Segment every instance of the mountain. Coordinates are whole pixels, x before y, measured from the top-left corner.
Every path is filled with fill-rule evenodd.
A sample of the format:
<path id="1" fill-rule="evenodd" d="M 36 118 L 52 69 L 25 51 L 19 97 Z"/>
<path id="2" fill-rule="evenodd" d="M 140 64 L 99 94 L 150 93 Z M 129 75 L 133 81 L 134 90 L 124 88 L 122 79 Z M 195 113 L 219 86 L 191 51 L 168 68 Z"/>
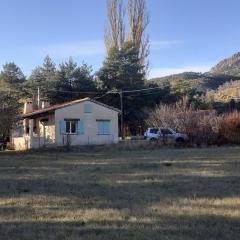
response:
<path id="1" fill-rule="evenodd" d="M 240 52 L 237 53 L 232 56 L 232 57 L 225 59 L 220 62 L 210 70 L 210 73 L 213 74 L 222 74 L 227 75 L 240 76 Z"/>
<path id="2" fill-rule="evenodd" d="M 218 88 L 221 85 L 227 82 L 231 81 L 240 80 L 240 77 L 236 76 L 219 74 L 213 74 L 209 72 L 207 73 L 206 73 L 184 72 L 186 73 L 177 74 L 165 77 L 151 79 L 150 81 L 151 81 L 161 86 L 171 85 L 175 82 L 179 80 L 183 80 L 188 82 L 191 87 L 196 89 L 201 92 L 204 92 L 208 90 L 214 90 Z"/>
<path id="3" fill-rule="evenodd" d="M 221 85 L 227 82 L 233 81 L 240 80 L 240 52 L 233 55 L 232 57 L 225 59 L 212 68 L 209 72 L 204 73 L 188 72 L 162 77 L 150 79 L 153 82 L 161 86 L 167 85 L 171 85 L 175 82 L 179 80 L 187 81 L 190 86 L 200 91 L 204 92 L 208 90 L 215 90 Z"/>
<path id="4" fill-rule="evenodd" d="M 207 92 L 208 96 L 212 99 L 217 102 L 228 102 L 233 99 L 237 101 L 239 101 L 240 99 L 240 79 L 239 81 L 235 81 L 227 82 L 219 87 L 217 90 L 213 91 L 211 91 Z"/>

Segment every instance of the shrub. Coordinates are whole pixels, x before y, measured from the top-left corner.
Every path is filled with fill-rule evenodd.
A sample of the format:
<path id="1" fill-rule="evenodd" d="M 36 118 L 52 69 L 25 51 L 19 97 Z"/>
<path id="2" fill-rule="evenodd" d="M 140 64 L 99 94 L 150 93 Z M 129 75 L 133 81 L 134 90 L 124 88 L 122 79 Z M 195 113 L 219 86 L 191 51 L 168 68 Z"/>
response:
<path id="1" fill-rule="evenodd" d="M 222 120 L 222 117 L 217 116 L 216 111 L 212 110 L 195 110 L 190 107 L 183 101 L 182 101 L 172 105 L 167 105 L 161 104 L 154 110 L 150 113 L 150 117 L 146 122 L 148 126 L 155 127 L 169 127 L 178 131 L 188 134 L 191 143 L 199 145 L 204 144 L 216 144 L 219 138 L 219 131 Z"/>
<path id="2" fill-rule="evenodd" d="M 239 144 L 240 142 L 240 112 L 235 111 L 225 115 L 221 124 L 220 129 L 220 135 L 224 137 L 228 143 Z"/>

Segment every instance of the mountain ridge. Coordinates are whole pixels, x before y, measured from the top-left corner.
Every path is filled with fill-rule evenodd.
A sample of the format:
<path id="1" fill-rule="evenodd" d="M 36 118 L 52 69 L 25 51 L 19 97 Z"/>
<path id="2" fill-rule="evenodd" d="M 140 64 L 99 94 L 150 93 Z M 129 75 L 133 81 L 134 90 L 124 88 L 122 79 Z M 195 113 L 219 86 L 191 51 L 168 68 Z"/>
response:
<path id="1" fill-rule="evenodd" d="M 219 73 L 227 75 L 240 76 L 240 52 L 235 53 L 235 54 L 228 58 L 226 58 L 221 61 L 213 67 L 210 71 L 211 74 L 219 74 Z"/>
<path id="2" fill-rule="evenodd" d="M 224 83 L 232 81 L 240 80 L 240 51 L 228 58 L 224 59 L 211 68 L 209 72 L 204 73 L 194 72 L 185 72 L 171 75 L 163 77 L 149 79 L 153 82 L 161 86 L 167 85 L 171 85 L 174 81 L 181 80 L 188 81 L 191 87 L 195 88 L 199 91 L 205 92 L 208 90 L 215 90 Z"/>

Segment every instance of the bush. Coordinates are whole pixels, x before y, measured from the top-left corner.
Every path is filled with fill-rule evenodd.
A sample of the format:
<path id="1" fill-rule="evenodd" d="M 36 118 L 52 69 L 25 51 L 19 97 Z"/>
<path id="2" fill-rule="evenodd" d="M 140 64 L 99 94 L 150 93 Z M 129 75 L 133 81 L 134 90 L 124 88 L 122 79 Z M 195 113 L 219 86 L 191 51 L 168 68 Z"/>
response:
<path id="1" fill-rule="evenodd" d="M 196 110 L 189 107 L 187 105 L 184 101 L 182 101 L 175 104 L 170 105 L 166 105 L 162 104 L 156 107 L 156 109 L 151 112 L 149 118 L 146 122 L 148 126 L 155 127 L 169 127 L 177 131 L 182 132 L 188 134 L 191 143 L 199 145 L 204 144 L 208 145 L 213 144 L 217 144 L 219 137 L 219 131 L 223 117 L 217 116 L 216 111 L 212 110 Z"/>
<path id="2" fill-rule="evenodd" d="M 239 144 L 240 142 L 240 112 L 236 111 L 235 111 L 225 115 L 221 123 L 220 129 L 219 132 L 222 137 L 229 143 L 235 144 Z"/>

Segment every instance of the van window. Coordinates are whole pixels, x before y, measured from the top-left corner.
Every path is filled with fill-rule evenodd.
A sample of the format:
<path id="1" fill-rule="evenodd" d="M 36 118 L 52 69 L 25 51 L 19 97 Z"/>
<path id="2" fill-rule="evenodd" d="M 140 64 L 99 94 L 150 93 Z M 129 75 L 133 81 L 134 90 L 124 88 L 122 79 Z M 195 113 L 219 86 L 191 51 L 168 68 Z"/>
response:
<path id="1" fill-rule="evenodd" d="M 173 134 L 169 129 L 161 129 L 161 133 L 164 135 L 168 135 Z"/>
<path id="2" fill-rule="evenodd" d="M 154 134 L 158 134 L 159 130 L 158 128 L 152 128 L 151 130 L 150 128 L 150 133 Z"/>

